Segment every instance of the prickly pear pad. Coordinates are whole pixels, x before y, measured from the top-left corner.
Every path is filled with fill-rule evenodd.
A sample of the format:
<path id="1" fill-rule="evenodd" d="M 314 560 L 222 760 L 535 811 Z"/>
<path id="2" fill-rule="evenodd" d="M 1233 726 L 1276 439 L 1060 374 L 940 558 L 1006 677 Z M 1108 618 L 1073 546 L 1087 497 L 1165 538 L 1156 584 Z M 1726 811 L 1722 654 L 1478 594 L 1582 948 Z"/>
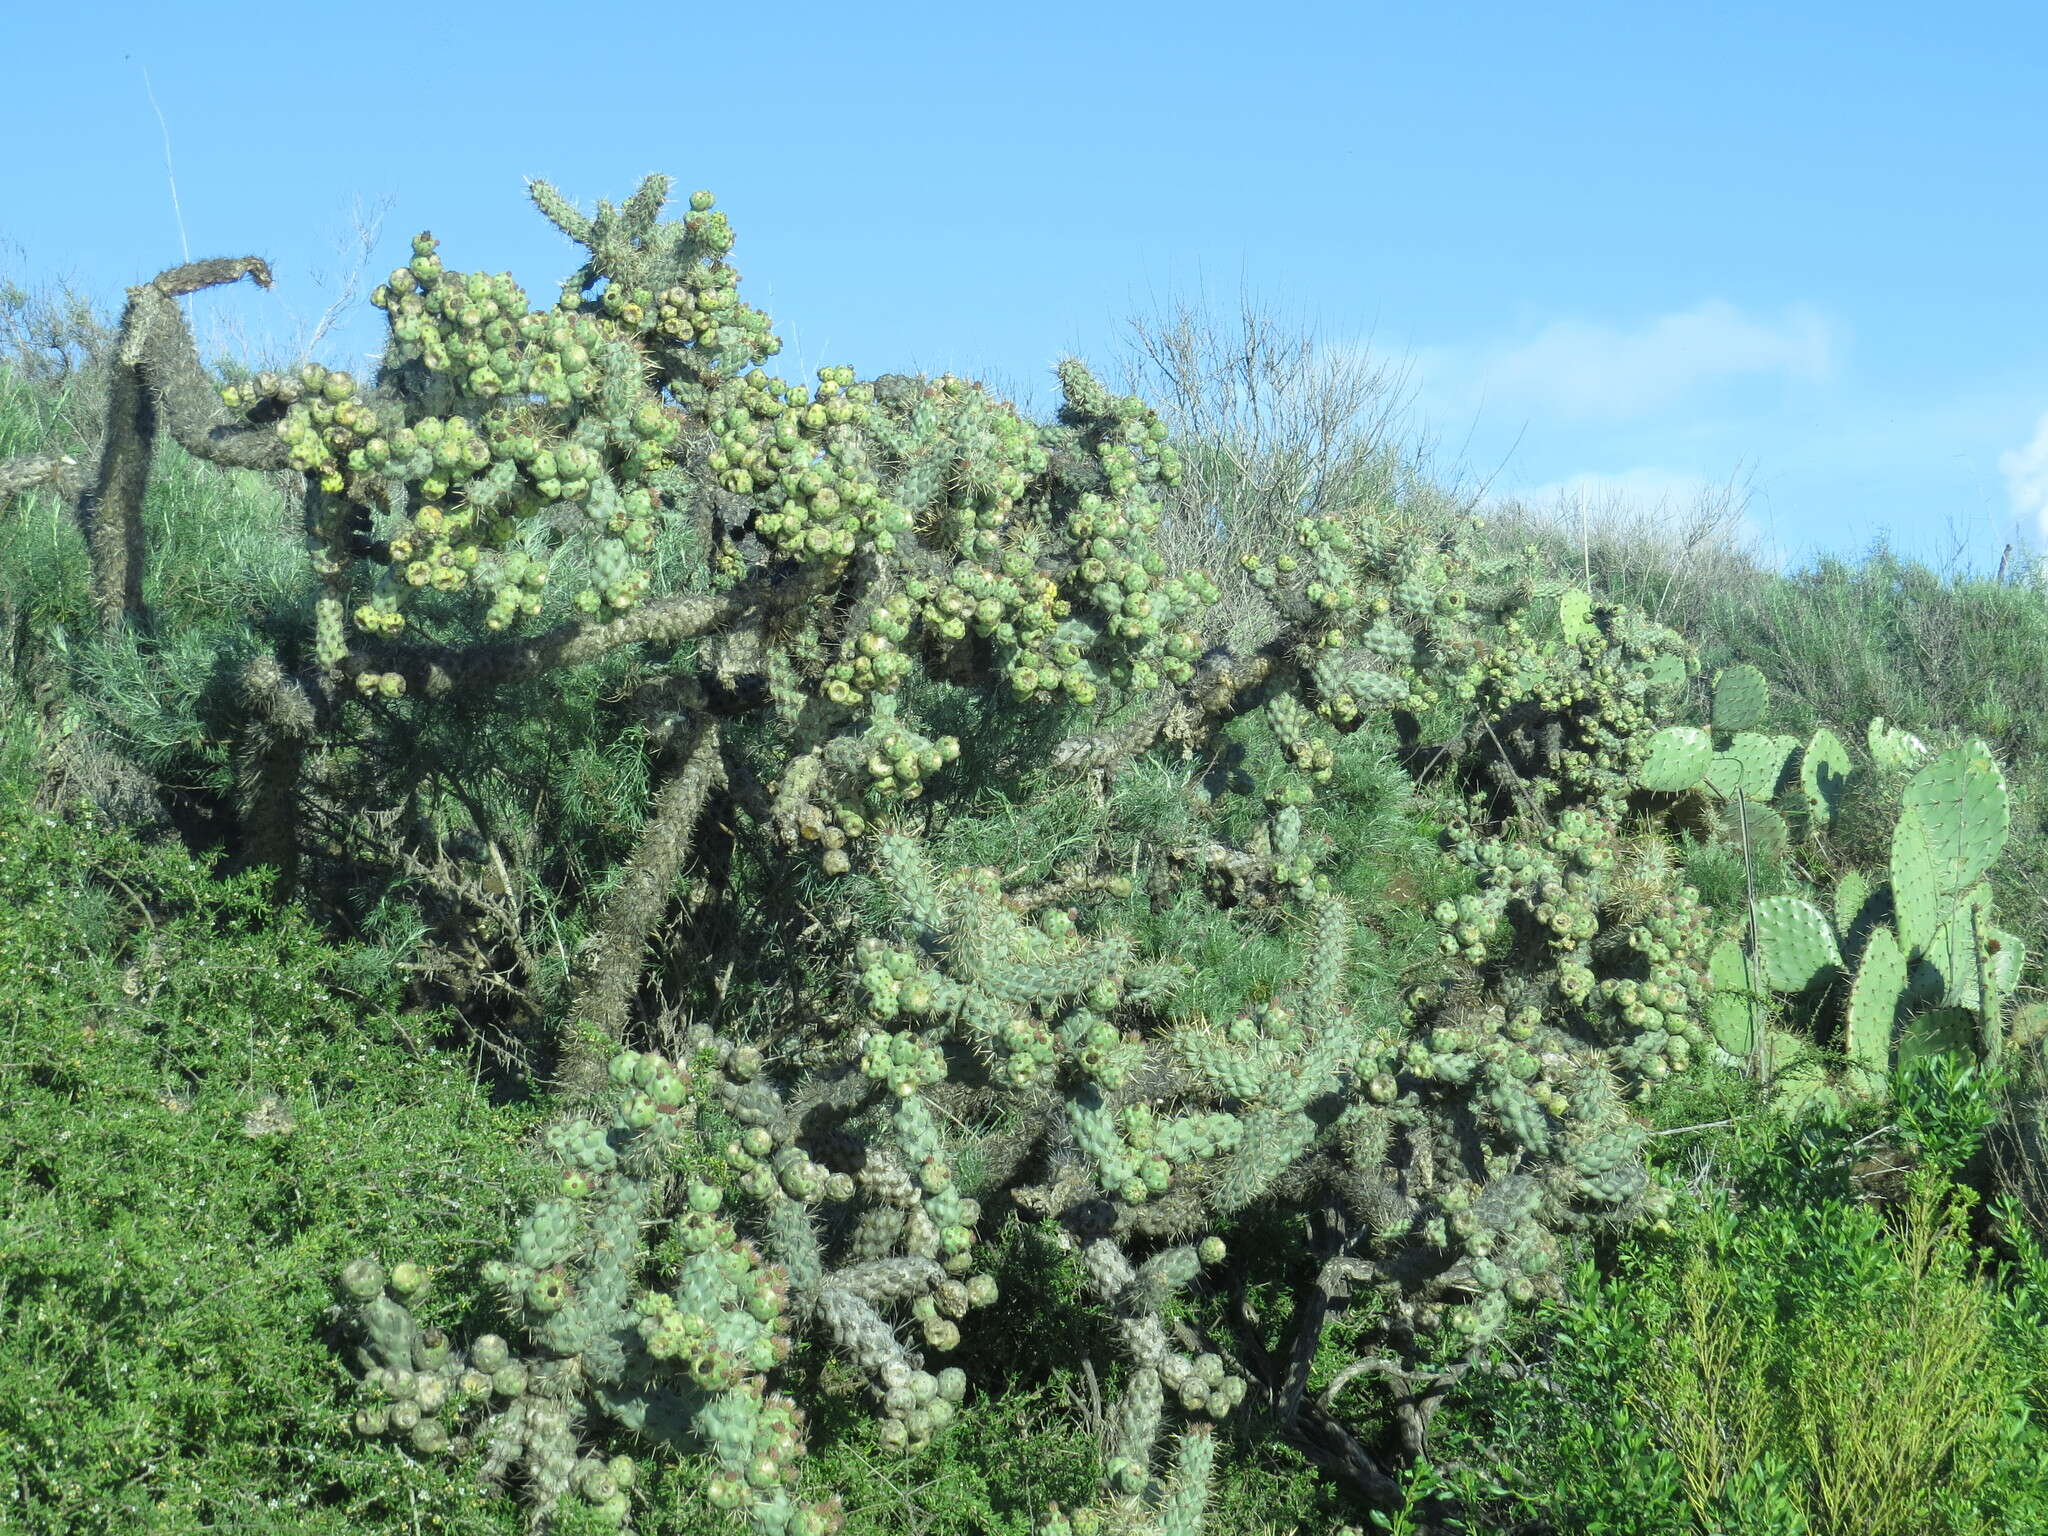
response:
<path id="1" fill-rule="evenodd" d="M 1802 992 L 1820 981 L 1842 961 L 1832 929 L 1824 914 L 1804 899 L 1788 896 L 1764 898 L 1755 904 L 1758 956 L 1768 985 L 1781 992 Z"/>

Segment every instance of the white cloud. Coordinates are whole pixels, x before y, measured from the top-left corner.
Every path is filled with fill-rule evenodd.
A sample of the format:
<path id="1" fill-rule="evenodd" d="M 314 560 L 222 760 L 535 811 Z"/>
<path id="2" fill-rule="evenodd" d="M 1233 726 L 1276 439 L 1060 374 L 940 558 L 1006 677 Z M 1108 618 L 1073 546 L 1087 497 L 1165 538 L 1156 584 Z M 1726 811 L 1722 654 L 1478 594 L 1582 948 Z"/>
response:
<path id="1" fill-rule="evenodd" d="M 2001 454 L 1998 462 L 2013 508 L 2021 517 L 2032 520 L 2035 530 L 2048 541 L 2048 412 L 2039 419 L 2033 439 L 2024 447 Z"/>
<path id="2" fill-rule="evenodd" d="M 1571 418 L 1620 420 L 1641 417 L 1679 401 L 1700 385 L 1722 379 L 1763 375 L 1816 379 L 1831 373 L 1837 342 L 1832 326 L 1813 308 L 1794 306 L 1775 319 L 1750 315 L 1725 301 L 1710 300 L 1630 328 L 1576 319 L 1553 321 L 1524 342 L 1487 348 L 1427 352 L 1422 359 L 1424 374 L 1491 403 L 1525 406 Z"/>

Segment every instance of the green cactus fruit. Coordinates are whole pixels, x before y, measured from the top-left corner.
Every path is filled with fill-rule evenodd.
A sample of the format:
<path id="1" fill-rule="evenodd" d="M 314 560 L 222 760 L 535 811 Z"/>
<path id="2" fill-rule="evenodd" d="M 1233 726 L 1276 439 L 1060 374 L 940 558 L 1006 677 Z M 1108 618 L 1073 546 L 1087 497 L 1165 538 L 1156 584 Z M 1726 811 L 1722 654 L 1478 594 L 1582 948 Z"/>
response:
<path id="1" fill-rule="evenodd" d="M 1937 882 L 1944 891 L 1958 892 L 1981 878 L 2002 851 L 2011 824 L 2004 776 L 1988 750 L 1979 743 L 1942 753 L 1918 771 L 1905 791 L 1901 817 L 1916 817 L 1924 828 Z"/>
<path id="2" fill-rule="evenodd" d="M 413 1449 L 423 1455 L 437 1455 L 447 1450 L 450 1444 L 450 1438 L 445 1428 L 438 1422 L 431 1420 L 422 1420 L 415 1423 L 411 1430 L 410 1438 Z"/>
<path id="3" fill-rule="evenodd" d="M 1748 664 L 1725 669 L 1717 675 L 1713 685 L 1710 719 L 1714 729 L 1724 731 L 1750 731 L 1761 725 L 1767 715 L 1769 698 L 1767 681 L 1758 669 Z"/>
<path id="4" fill-rule="evenodd" d="M 1822 728 L 1815 732 L 1800 754 L 1799 781 L 1811 821 L 1821 829 L 1830 826 L 1848 787 L 1853 767 L 1847 748 L 1832 731 Z"/>
<path id="5" fill-rule="evenodd" d="M 1750 1057 L 1758 1045 L 1758 1020 L 1761 1004 L 1753 989 L 1749 962 L 1741 946 L 1734 939 L 1724 939 L 1709 956 L 1709 976 L 1713 988 L 1708 1005 L 1709 1024 L 1718 1043 L 1733 1056 Z"/>
<path id="6" fill-rule="evenodd" d="M 1791 993 L 1803 992 L 1820 981 L 1842 960 L 1828 919 L 1812 904 L 1795 896 L 1766 897 L 1755 904 L 1754 912 L 1759 959 L 1765 980 L 1775 990 Z"/>
<path id="7" fill-rule="evenodd" d="M 362 1258 L 353 1261 L 342 1270 L 340 1277 L 341 1288 L 351 1297 L 362 1302 L 372 1301 L 382 1294 L 385 1282 L 385 1273 L 373 1259 Z"/>
<path id="8" fill-rule="evenodd" d="M 1958 1008 L 1940 1008 L 1922 1014 L 1910 1020 L 1901 1032 L 1898 1043 L 1898 1059 L 1901 1067 L 1912 1061 L 1943 1054 L 1963 1055 L 1969 1053 L 1976 1041 L 1977 1019 L 1969 1010 Z"/>
<path id="9" fill-rule="evenodd" d="M 1845 1048 L 1851 1064 L 1849 1083 L 1859 1091 L 1872 1094 L 1881 1092 L 1888 1078 L 1893 1026 L 1907 983 L 1907 962 L 1889 926 L 1874 929 L 1855 973 L 1846 1012 Z"/>
<path id="10" fill-rule="evenodd" d="M 1648 754 L 1636 774 L 1636 786 L 1647 791 L 1673 793 L 1690 788 L 1701 779 L 1714 755 L 1711 739 L 1706 732 L 1693 727 L 1673 726 L 1660 730 L 1651 737 Z"/>
<path id="11" fill-rule="evenodd" d="M 394 1293 L 403 1298 L 410 1299 L 416 1297 L 427 1286 L 428 1274 L 421 1265 L 408 1261 L 403 1261 L 393 1267 L 390 1275 L 389 1284 Z"/>

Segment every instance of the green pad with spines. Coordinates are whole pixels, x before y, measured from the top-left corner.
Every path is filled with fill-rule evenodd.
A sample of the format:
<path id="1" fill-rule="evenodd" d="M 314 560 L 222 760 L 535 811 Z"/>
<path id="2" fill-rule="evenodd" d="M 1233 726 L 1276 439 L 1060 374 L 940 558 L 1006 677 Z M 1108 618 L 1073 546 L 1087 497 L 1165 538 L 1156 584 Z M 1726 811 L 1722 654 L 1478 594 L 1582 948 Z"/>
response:
<path id="1" fill-rule="evenodd" d="M 1592 618 L 1593 600 L 1584 590 L 1574 587 L 1565 590 L 1557 599 L 1557 610 L 1563 637 L 1568 643 L 1577 644 L 1599 638 L 1599 628 Z"/>
<path id="2" fill-rule="evenodd" d="M 1737 734 L 1727 748 L 1716 752 L 1705 774 L 1710 787 L 1725 798 L 1734 798 L 1738 793 L 1753 801 L 1769 801 L 1781 787 L 1798 744 L 1796 737 L 1747 732 Z"/>
<path id="3" fill-rule="evenodd" d="M 1968 1055 L 1973 1049 L 1976 1038 L 1977 1017 L 1966 1008 L 1940 1008 L 1923 1014 L 1909 1021 L 1899 1036 L 1898 1058 L 1901 1068 L 1911 1061 L 1943 1054 Z"/>
<path id="4" fill-rule="evenodd" d="M 1707 967 L 1712 988 L 1708 1004 L 1708 1022 L 1718 1043 L 1731 1054 L 1740 1057 L 1752 1056 L 1757 1046 L 1757 1022 L 1762 1003 L 1753 990 L 1749 962 L 1740 945 L 1734 939 L 1725 939 L 1712 950 Z"/>
<path id="5" fill-rule="evenodd" d="M 1710 719 L 1715 730 L 1748 731 L 1762 725 L 1768 712 L 1769 694 L 1767 680 L 1756 667 L 1744 664 L 1724 669 L 1714 680 Z"/>
<path id="6" fill-rule="evenodd" d="M 2019 937 L 2004 930 L 1992 927 L 1986 930 L 1991 943 L 1986 959 L 1987 976 L 1994 993 L 2001 999 L 2010 997 L 2017 985 L 2024 967 L 2026 954 L 2024 943 Z"/>
<path id="7" fill-rule="evenodd" d="M 1868 877 L 1861 870 L 1852 868 L 1840 877 L 1835 887 L 1833 903 L 1836 931 L 1847 941 L 1858 933 L 1863 912 L 1872 895 L 1872 888 Z"/>
<path id="8" fill-rule="evenodd" d="M 1910 959 L 1925 950 L 1940 922 L 1941 896 L 1935 861 L 1925 829 L 1918 816 L 1903 816 L 1894 828 L 1890 861 L 1890 886 L 1899 942 Z"/>
<path id="9" fill-rule="evenodd" d="M 1846 1010 L 1845 1049 L 1851 1064 L 1849 1082 L 1863 1092 L 1880 1092 L 1888 1076 L 1893 1026 L 1907 982 L 1907 960 L 1889 926 L 1874 928 L 1854 977 Z"/>
<path id="10" fill-rule="evenodd" d="M 1822 727 L 1810 738 L 1801 754 L 1799 769 L 1799 782 L 1813 824 L 1823 828 L 1830 825 L 1844 798 L 1853 772 L 1853 763 L 1845 744 L 1832 731 Z"/>
<path id="11" fill-rule="evenodd" d="M 1773 1028 L 1760 1033 L 1756 1064 L 1760 1077 L 1767 1082 L 1796 1063 L 1811 1058 L 1813 1051 L 1812 1043 L 1801 1036 L 1785 1030 Z"/>
<path id="12" fill-rule="evenodd" d="M 1925 949 L 1924 962 L 1934 979 L 1925 984 L 1927 992 L 1945 1006 L 1979 1009 L 1983 1002 L 1980 990 L 1980 967 L 1988 969 L 1989 956 L 1980 950 L 1980 939 L 1992 936 L 1989 923 L 1990 887 L 1981 884 L 1973 888 L 1936 929 Z"/>
<path id="13" fill-rule="evenodd" d="M 1959 892 L 1981 878 L 2002 851 L 2009 832 L 2010 816 L 2006 784 L 1995 759 L 1980 743 L 1942 753 L 1918 771 L 1905 791 L 1901 817 L 1916 817 L 1924 829 L 1938 887 L 1945 892 Z"/>
<path id="14" fill-rule="evenodd" d="M 1787 1031 L 1771 1030 L 1765 1039 L 1760 1064 L 1774 1103 L 1787 1117 L 1796 1118 L 1837 1108 L 1841 1100 L 1827 1082 L 1825 1067 L 1806 1040 Z"/>
<path id="15" fill-rule="evenodd" d="M 1759 960 L 1765 981 L 1775 990 L 1791 993 L 1806 991 L 1842 962 L 1832 928 L 1823 912 L 1802 898 L 1776 895 L 1756 902 L 1754 910 Z"/>
<path id="16" fill-rule="evenodd" d="M 1648 791 L 1671 793 L 1683 791 L 1698 783 L 1714 756 L 1712 741 L 1706 732 L 1695 727 L 1673 726 L 1658 731 L 1650 738 L 1648 755 L 1636 772 L 1637 786 Z"/>
<path id="17" fill-rule="evenodd" d="M 1645 668 L 1647 690 L 1653 694 L 1669 694 L 1684 686 L 1688 677 L 1686 666 L 1681 658 L 1668 654 L 1659 654 L 1649 659 Z"/>
<path id="18" fill-rule="evenodd" d="M 1745 839 L 1753 859 L 1778 859 L 1784 855 L 1790 843 L 1790 831 L 1784 818 L 1770 804 L 1744 798 L 1725 809 L 1722 816 L 1722 836 L 1739 844 Z"/>
<path id="19" fill-rule="evenodd" d="M 1870 721 L 1866 733 L 1866 744 L 1871 757 L 1883 769 L 1898 769 L 1910 766 L 1925 756 L 1927 749 L 1918 737 L 1890 725 L 1880 716 Z"/>
<path id="20" fill-rule="evenodd" d="M 2048 1040 L 2048 1003 L 2032 1003 L 2016 1009 L 2007 1026 L 2007 1040 L 2010 1045 L 2023 1048 Z"/>

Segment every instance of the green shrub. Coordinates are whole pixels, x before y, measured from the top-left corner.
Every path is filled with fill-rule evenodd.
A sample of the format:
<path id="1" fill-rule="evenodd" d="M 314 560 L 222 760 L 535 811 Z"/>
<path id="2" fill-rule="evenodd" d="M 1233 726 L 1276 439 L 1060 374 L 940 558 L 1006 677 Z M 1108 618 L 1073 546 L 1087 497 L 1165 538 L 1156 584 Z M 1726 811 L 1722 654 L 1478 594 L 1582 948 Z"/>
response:
<path id="1" fill-rule="evenodd" d="M 1843 1131 L 1750 1134 L 1726 1180 L 1664 1238 L 1630 1245 L 1616 1274 L 1582 1273 L 1573 1301 L 1541 1322 L 1545 1363 L 1516 1379 L 1487 1380 L 1456 1414 L 1439 1454 L 1468 1468 L 1511 1469 L 1512 1476 L 1466 1475 L 1470 1520 L 1482 1509 L 1501 1524 L 1538 1515 L 1564 1531 L 1682 1534 L 2018 1532 L 2048 1521 L 2048 1449 L 2035 1416 L 2042 1386 L 2040 1271 L 2002 1278 L 1984 1268 L 1968 1227 L 1974 1197 L 1946 1174 L 1981 1138 L 1994 1098 L 1953 1078 L 1928 1082 L 1917 1072 L 1905 1087 L 1904 1121 L 1936 1155 L 1916 1166 L 1895 1209 L 1858 1197 L 1848 1169 L 1857 1144 Z"/>
<path id="2" fill-rule="evenodd" d="M 0 795 L 0 1102 L 0 1169 L 0 1470 L 11 1528 L 54 1533 L 398 1529 L 422 1496 L 444 1513 L 443 1530 L 512 1531 L 517 1523 L 435 1468 L 364 1466 L 337 1400 L 338 1369 L 322 1338 L 333 1312 L 328 1273 L 353 1253 L 364 1232 L 403 1231 L 431 1266 L 466 1271 L 478 1244 L 495 1240 L 530 1181 L 513 1153 L 534 1108 L 499 1106 L 428 1047 L 433 1020 L 398 1015 L 382 958 L 330 948 L 302 917 L 274 903 L 268 873 L 225 880 L 174 846 L 145 847 L 86 812 L 58 814 L 37 807 L 35 762 L 15 717 Z"/>

